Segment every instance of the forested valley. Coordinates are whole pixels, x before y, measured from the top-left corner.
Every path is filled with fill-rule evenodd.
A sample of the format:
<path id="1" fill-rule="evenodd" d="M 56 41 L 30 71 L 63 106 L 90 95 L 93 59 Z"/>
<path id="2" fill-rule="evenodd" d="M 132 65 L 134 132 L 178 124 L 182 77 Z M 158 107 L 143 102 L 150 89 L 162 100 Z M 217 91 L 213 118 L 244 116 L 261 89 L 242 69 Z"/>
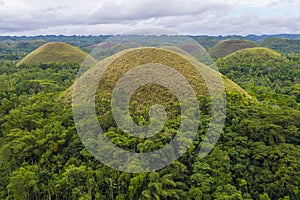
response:
<path id="1" fill-rule="evenodd" d="M 226 93 L 227 103 L 225 124 L 219 140 L 210 154 L 203 158 L 199 158 L 198 153 L 211 118 L 209 98 L 202 97 L 199 102 L 201 113 L 197 135 L 188 151 L 182 157 L 165 168 L 147 173 L 128 173 L 115 170 L 101 163 L 85 148 L 77 134 L 73 119 L 71 101 L 68 93 L 75 80 L 80 64 L 80 57 L 74 62 L 49 61 L 43 62 L 44 57 L 36 64 L 31 58 L 19 63 L 28 53 L 49 42 L 64 42 L 80 48 L 84 52 L 90 52 L 93 45 L 102 41 L 108 37 L 64 37 L 47 36 L 39 38 L 9 38 L 1 37 L 0 50 L 0 199 L 34 200 L 49 199 L 115 199 L 119 200 L 128 199 L 201 199 L 236 200 L 240 199 L 281 200 L 300 200 L 300 58 L 298 46 L 291 42 L 296 39 L 282 38 L 253 41 L 258 47 L 241 49 L 223 57 L 214 57 L 216 65 L 225 78 L 233 81 L 250 95 L 246 96 L 241 92 L 229 88 Z M 144 152 L 159 148 L 173 138 L 179 120 L 172 115 L 168 122 L 171 127 L 166 127 L 161 137 L 150 140 L 141 140 L 125 135 L 113 120 L 107 104 L 102 103 L 99 109 L 108 113 L 99 122 L 104 128 L 107 136 L 117 145 L 125 149 L 135 148 L 135 152 Z M 209 52 L 221 39 L 219 38 L 194 37 L 198 41 L 206 40 L 204 46 Z M 133 115 L 138 123 L 147 124 L 147 115 L 138 112 Z M 170 108 L 176 108 L 175 102 Z M 106 102 L 105 96 L 100 101 Z M 228 39 L 244 39 L 242 38 L 224 38 Z M 273 45 L 274 40 L 278 45 Z"/>

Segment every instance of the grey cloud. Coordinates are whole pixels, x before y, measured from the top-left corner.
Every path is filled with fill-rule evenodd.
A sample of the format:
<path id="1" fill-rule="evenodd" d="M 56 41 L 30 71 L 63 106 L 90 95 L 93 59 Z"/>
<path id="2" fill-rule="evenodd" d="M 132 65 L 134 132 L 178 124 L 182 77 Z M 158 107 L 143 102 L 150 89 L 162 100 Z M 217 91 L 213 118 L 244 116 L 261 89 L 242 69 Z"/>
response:
<path id="1" fill-rule="evenodd" d="M 25 10 L 18 14 L 16 13 L 2 12 L 0 22 L 0 26 L 3 32 L 4 31 L 30 30 L 40 28 L 45 28 L 53 26 L 89 24 L 104 24 L 113 23 L 128 24 L 137 23 L 137 21 L 149 19 L 149 18 L 172 17 L 188 15 L 195 15 L 199 13 L 221 12 L 223 10 L 228 10 L 231 8 L 226 4 L 199 1 L 193 0 L 189 1 L 183 0 L 163 1 L 159 0 L 132 0 L 130 1 L 121 1 L 118 3 L 115 1 L 106 1 L 95 10 L 91 12 L 80 11 L 80 8 L 72 10 L 72 7 L 60 6 L 53 6 L 47 9 Z"/>
<path id="2" fill-rule="evenodd" d="M 285 5 L 292 6 L 296 6 L 300 7 L 300 3 L 299 0 L 274 0 L 270 2 L 269 1 L 268 6 L 271 7 Z"/>
<path id="3" fill-rule="evenodd" d="M 81 9 L 79 4 L 69 5 L 62 4 L 58 5 L 54 4 L 51 6 L 43 8 L 34 8 L 28 7 L 21 11 L 11 10 L 4 10 L 0 8 L 0 34 L 4 35 L 10 33 L 19 34 L 23 33 L 30 34 L 61 34 L 74 32 L 72 34 L 89 34 L 118 33 L 113 31 L 116 31 L 144 27 L 162 27 L 173 29 L 181 33 L 198 34 L 210 34 L 214 35 L 223 34 L 275 33 L 279 32 L 284 33 L 300 32 L 299 27 L 299 17 L 294 16 L 276 16 L 278 13 L 268 17 L 261 14 L 236 16 L 231 13 L 232 9 L 238 9 L 238 5 L 227 3 L 218 3 L 210 1 L 182 0 L 165 1 L 159 0 L 138 0 L 116 1 L 110 0 L 98 5 L 97 4 L 85 5 L 85 9 Z M 270 3 L 278 6 L 284 2 L 281 0 L 275 0 Z M 293 0 L 289 0 L 291 4 L 297 2 Z"/>
<path id="4" fill-rule="evenodd" d="M 80 13 L 76 15 L 69 15 L 72 13 L 68 13 L 66 8 L 59 6 L 53 7 L 45 9 L 33 10 L 26 10 L 18 12 L 14 11 L 15 12 L 4 11 L 0 13 L 0 31 L 5 32 L 5 31 L 9 32 L 22 31 L 46 28 L 54 26 L 59 26 L 75 24 L 80 24 L 84 23 L 83 18 Z"/>
<path id="5" fill-rule="evenodd" d="M 265 17 L 261 17 L 253 15 L 245 15 L 240 17 L 232 17 L 230 16 L 222 18 L 213 18 L 209 20 L 205 19 L 196 21 L 191 21 L 187 23 L 182 23 L 177 27 L 178 31 L 185 33 L 193 33 L 215 35 L 223 35 L 236 34 L 240 35 L 257 34 L 264 34 L 287 33 L 300 33 L 300 17 Z"/>
<path id="6" fill-rule="evenodd" d="M 133 0 L 128 3 L 123 2 L 119 4 L 113 1 L 108 1 L 102 5 L 91 15 L 93 19 L 101 23 L 101 22 L 105 21 L 126 20 L 147 19 L 155 17 L 178 16 L 189 15 L 193 15 L 205 12 L 213 12 L 217 10 L 227 10 L 230 8 L 227 4 L 221 3 L 214 3 L 207 1 L 197 1 L 175 0 L 171 1 L 151 0 L 143 0 L 145 1 L 137 0 Z"/>

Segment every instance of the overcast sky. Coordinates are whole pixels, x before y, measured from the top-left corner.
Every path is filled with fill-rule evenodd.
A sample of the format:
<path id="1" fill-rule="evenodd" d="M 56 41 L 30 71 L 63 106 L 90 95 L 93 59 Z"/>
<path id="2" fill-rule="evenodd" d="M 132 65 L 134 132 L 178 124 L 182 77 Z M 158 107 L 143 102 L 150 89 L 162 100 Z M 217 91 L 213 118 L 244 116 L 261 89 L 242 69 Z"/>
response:
<path id="1" fill-rule="evenodd" d="M 128 30 L 152 27 L 159 28 L 165 28 L 173 30 L 183 34 L 201 35 L 205 34 L 212 35 L 227 35 L 236 34 L 240 35 L 255 34 L 300 33 L 300 0 L 167 0 L 62 0 L 0 0 L 0 35 L 38 35 L 53 34 L 76 35 L 86 35 L 117 34 Z"/>

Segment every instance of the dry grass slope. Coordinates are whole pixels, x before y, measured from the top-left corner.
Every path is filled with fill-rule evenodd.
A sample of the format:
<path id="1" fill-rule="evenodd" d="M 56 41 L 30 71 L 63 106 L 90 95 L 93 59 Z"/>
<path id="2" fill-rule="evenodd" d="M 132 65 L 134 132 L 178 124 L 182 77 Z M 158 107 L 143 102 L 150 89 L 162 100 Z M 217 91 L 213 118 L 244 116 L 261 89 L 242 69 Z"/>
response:
<path id="1" fill-rule="evenodd" d="M 191 58 L 176 52 L 160 48 L 137 48 L 135 49 L 130 49 L 120 53 L 122 55 L 112 62 L 103 74 L 100 80 L 96 78 L 99 82 L 96 94 L 98 100 L 110 98 L 110 96 L 115 86 L 121 77 L 127 72 L 140 65 L 151 63 L 159 63 L 171 67 L 176 70 L 188 80 L 198 97 L 209 96 L 208 89 L 204 80 L 195 67 L 189 62 Z M 132 101 L 139 105 L 145 106 L 145 104 L 157 103 L 161 103 L 161 101 L 166 101 L 169 105 L 176 100 L 169 91 L 161 86 L 155 85 L 147 85 L 138 89 L 132 97 Z M 225 91 L 236 92 L 249 99 L 253 99 L 249 94 L 236 84 L 216 71 L 201 63 L 194 60 L 192 64 L 196 63 L 203 73 L 210 74 L 214 77 L 219 74 L 224 79 Z M 86 81 L 94 80 L 97 68 L 106 60 L 113 58 L 111 57 L 102 61 L 93 68 L 84 74 L 83 77 L 91 77 L 86 79 Z M 63 94 L 63 99 L 70 102 L 72 87 Z M 81 89 L 86 90 L 86 87 Z"/>
<path id="2" fill-rule="evenodd" d="M 250 41 L 242 40 L 227 40 L 219 43 L 209 52 L 210 56 L 218 58 L 220 57 L 224 57 L 239 50 L 247 48 L 253 48 L 258 46 L 254 43 Z"/>
<path id="3" fill-rule="evenodd" d="M 96 61 L 85 52 L 76 47 L 73 46 L 62 42 L 52 42 L 43 45 L 29 54 L 20 61 L 17 65 L 17 66 L 24 65 L 36 65 L 44 63 L 82 63 L 86 58 L 88 63 L 95 63 Z"/>
<path id="4" fill-rule="evenodd" d="M 238 62 L 236 61 L 241 60 L 244 62 L 248 62 L 252 63 L 255 62 L 259 62 L 263 63 L 269 61 L 267 62 L 280 63 L 288 62 L 288 60 L 286 57 L 279 53 L 273 50 L 267 48 L 261 47 L 257 47 L 255 48 L 248 48 L 240 50 L 229 55 L 223 58 L 223 61 L 227 61 L 232 60 L 232 62 Z"/>

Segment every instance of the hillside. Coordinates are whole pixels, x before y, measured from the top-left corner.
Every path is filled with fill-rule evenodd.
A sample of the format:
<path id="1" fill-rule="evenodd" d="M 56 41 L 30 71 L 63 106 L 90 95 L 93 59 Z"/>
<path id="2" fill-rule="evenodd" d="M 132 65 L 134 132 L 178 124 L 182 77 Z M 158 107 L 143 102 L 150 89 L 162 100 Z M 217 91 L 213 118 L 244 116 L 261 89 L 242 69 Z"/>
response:
<path id="1" fill-rule="evenodd" d="M 282 55 L 272 50 L 266 48 L 258 47 L 256 48 L 251 48 L 240 50 L 225 57 L 218 60 L 217 63 L 221 73 L 228 75 L 229 73 L 233 73 L 235 77 L 247 76 L 251 79 L 259 75 L 263 77 L 267 75 L 272 75 L 273 72 L 281 69 L 285 69 L 289 64 L 288 59 Z M 251 80 L 244 80 L 245 82 Z M 258 81 L 256 84 L 260 84 Z"/>
<path id="2" fill-rule="evenodd" d="M 78 48 L 62 42 L 52 42 L 43 45 L 37 49 L 30 53 L 20 61 L 17 65 L 17 66 L 24 65 L 37 65 L 43 63 L 78 63 L 82 63 L 87 57 L 87 62 L 90 63 L 94 63 L 95 61 L 94 59 L 89 56 L 87 56 L 89 55 Z"/>
<path id="3" fill-rule="evenodd" d="M 7 43 L 3 42 L 0 42 L 0 59 L 5 59 L 12 60 L 16 59 L 16 58 L 15 54 L 14 56 L 10 47 Z"/>
<path id="4" fill-rule="evenodd" d="M 2 42 L 0 42 L 0 49 L 1 51 L 9 49 L 9 47 L 6 43 Z"/>
<path id="5" fill-rule="evenodd" d="M 235 59 L 242 60 L 248 61 L 252 61 L 252 59 L 255 59 L 255 61 L 260 61 L 258 62 L 266 61 L 269 59 L 273 60 L 278 62 L 287 61 L 287 58 L 279 53 L 273 50 L 267 48 L 261 47 L 257 47 L 253 48 L 246 48 L 235 52 L 221 59 L 227 61 Z"/>
<path id="6" fill-rule="evenodd" d="M 105 132 L 118 127 L 116 123 L 120 126 L 120 122 L 131 127 L 129 128 L 122 128 L 117 135 L 109 135 L 114 144 L 127 149 L 135 149 L 139 152 L 145 153 L 158 150 L 159 146 L 167 144 L 171 141 L 175 134 L 168 131 L 175 127 L 179 129 L 179 122 L 186 118 L 190 120 L 188 126 L 193 128 L 194 121 L 198 125 L 197 107 L 202 106 L 209 110 L 218 109 L 218 111 L 222 109 L 223 98 L 212 106 L 205 104 L 213 99 L 220 98 L 225 89 L 229 94 L 235 94 L 245 102 L 256 101 L 237 85 L 214 70 L 207 66 L 183 54 L 159 48 L 147 47 L 126 50 L 106 59 L 101 61 L 91 69 L 81 76 L 73 87 L 72 101 L 75 115 L 74 116 L 75 121 L 84 121 L 93 122 L 88 119 L 90 115 L 82 115 L 83 110 L 88 114 L 91 106 L 88 102 L 95 97 L 95 101 L 96 108 L 92 108 L 93 112 L 96 110 L 97 116 L 102 127 Z M 132 126 L 130 126 L 133 122 L 141 126 L 159 124 L 165 121 L 153 137 L 140 138 L 136 138 L 129 134 Z M 164 109 L 166 115 L 164 119 L 153 119 L 149 117 L 153 105 L 161 105 Z M 186 104 L 186 98 L 193 101 L 192 105 L 188 105 L 188 113 L 193 113 L 191 118 L 183 108 Z M 124 91 L 131 91 L 129 97 L 121 96 L 117 100 L 112 98 L 117 90 L 119 95 L 125 95 Z M 91 133 L 85 128 L 94 127 L 90 123 L 82 125 L 79 129 Z M 141 167 L 132 161 L 124 159 L 124 162 L 133 167 Z M 164 66 L 168 66 L 170 69 L 159 69 L 157 64 Z M 113 110 L 123 113 L 116 115 L 121 118 L 117 120 Z M 152 167 L 153 164 L 148 161 L 143 162 Z M 128 114 L 123 114 L 124 109 L 128 109 Z M 147 135 L 149 131 L 142 131 L 141 133 Z M 150 131 L 161 126 L 157 125 L 155 128 L 151 127 Z M 116 86 L 122 81 L 122 87 Z M 118 152 L 114 152 L 113 156 L 117 156 Z M 197 129 L 189 131 L 195 133 Z M 128 115 L 133 120 L 128 120 Z M 159 145 L 151 145 L 156 142 Z M 156 63 L 150 66 L 149 63 Z M 159 83 L 152 82 L 159 80 Z M 185 142 L 192 142 L 186 139 Z M 218 120 L 223 116 L 218 116 Z M 167 71 L 171 69 L 175 70 L 173 71 Z M 102 70 L 103 74 L 99 74 Z"/>
<path id="7" fill-rule="evenodd" d="M 37 48 L 49 42 L 45 41 L 46 40 L 23 40 L 25 41 L 20 40 L 22 41 L 18 41 L 14 43 L 13 43 L 12 47 L 15 48 L 24 50 L 28 51 L 28 50 L 32 51 Z"/>
<path id="8" fill-rule="evenodd" d="M 300 49 L 300 40 L 292 39 L 271 38 L 270 38 L 268 38 L 258 43 L 260 46 L 269 48 L 285 54 L 294 53 L 298 53 L 299 55 Z"/>
<path id="9" fill-rule="evenodd" d="M 257 47 L 258 46 L 254 43 L 250 41 L 242 40 L 226 40 L 219 43 L 212 49 L 209 51 L 210 56 L 217 58 L 222 57 L 224 57 L 230 54 L 242 49 L 249 48 Z"/>
<path id="10" fill-rule="evenodd" d="M 163 64 L 167 66 L 172 66 L 185 77 L 192 85 L 198 96 L 208 96 L 208 91 L 205 82 L 201 76 L 199 76 L 199 73 L 193 66 L 190 62 L 195 63 L 201 69 L 202 73 L 206 73 L 212 76 L 217 76 L 218 72 L 196 61 L 191 61 L 189 56 L 186 56 L 185 52 L 175 47 L 169 47 L 158 48 L 137 48 L 124 51 L 117 55 L 122 55 L 109 66 L 106 70 L 99 82 L 99 88 L 97 88 L 103 92 L 99 95 L 100 100 L 104 94 L 110 93 L 119 79 L 128 71 L 136 66 L 149 63 L 159 63 Z M 226 91 L 236 92 L 248 98 L 251 98 L 247 92 L 227 78 L 224 77 L 220 74 L 223 78 Z M 94 76 L 95 73 L 94 70 L 101 66 L 101 63 L 106 62 L 105 59 L 95 66 L 92 70 L 88 72 L 85 76 Z M 142 99 L 139 99 L 139 101 L 143 101 L 148 98 L 150 99 L 154 97 L 152 93 L 150 94 L 144 94 Z M 157 88 L 153 90 L 153 93 L 157 92 L 157 94 L 163 95 L 162 91 Z M 112 59 L 111 57 L 108 59 Z"/>
<path id="11" fill-rule="evenodd" d="M 178 54 L 174 51 L 170 51 L 156 48 L 139 48 L 137 49 L 133 49 L 129 51 L 113 62 L 106 72 L 103 77 L 104 82 L 110 81 L 109 88 L 111 88 L 122 75 L 128 70 L 132 68 L 136 65 L 140 65 L 146 63 L 161 63 L 165 65 L 173 67 L 186 77 L 189 82 L 193 85 L 195 91 L 197 91 L 199 96 L 207 96 L 207 89 L 204 82 L 203 78 L 198 75 L 199 74 L 189 62 L 189 57 L 183 56 L 185 54 Z M 230 91 L 236 91 L 244 95 L 248 94 L 244 91 L 240 90 L 240 87 L 228 81 L 227 87 L 226 89 Z M 206 66 L 200 63 L 197 63 L 200 68 L 204 71 L 209 74 L 217 74 L 217 72 Z M 162 61 L 161 57 L 165 58 Z M 224 79 L 227 84 L 227 79 Z M 177 50 L 175 48 L 171 50 Z M 177 52 L 181 53 L 180 51 Z"/>
<path id="12" fill-rule="evenodd" d="M 294 94 L 298 100 L 297 93 L 299 96 L 298 86 L 296 85 L 300 83 L 300 71 L 299 62 L 287 59 L 286 57 L 272 50 L 266 48 L 259 47 L 255 48 L 251 48 L 238 51 L 218 60 L 217 65 L 221 73 L 227 76 L 240 85 L 249 92 L 256 95 L 260 101 L 261 100 L 268 98 L 273 101 L 283 98 L 290 98 L 290 95 Z M 290 102 L 294 102 L 293 97 L 292 97 Z M 279 94 L 286 95 L 281 97 Z"/>

